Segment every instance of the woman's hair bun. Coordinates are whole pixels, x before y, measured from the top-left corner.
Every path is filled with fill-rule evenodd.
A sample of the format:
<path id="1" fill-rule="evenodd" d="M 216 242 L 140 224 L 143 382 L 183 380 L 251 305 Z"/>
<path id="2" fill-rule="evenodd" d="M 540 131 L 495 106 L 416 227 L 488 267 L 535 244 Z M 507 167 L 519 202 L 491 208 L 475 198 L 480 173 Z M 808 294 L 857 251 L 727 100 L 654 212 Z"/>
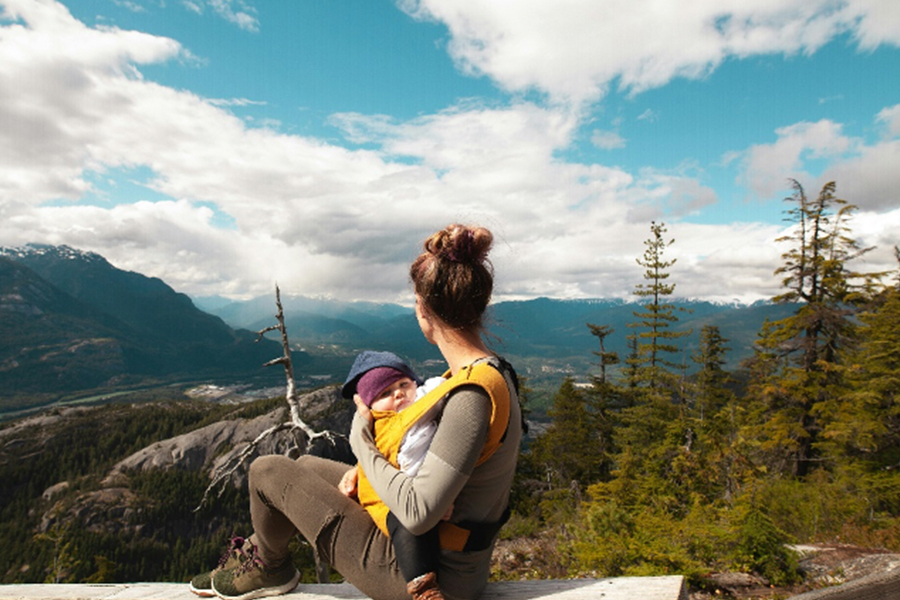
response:
<path id="1" fill-rule="evenodd" d="M 410 278 L 414 285 L 418 300 L 425 313 L 435 316 L 452 328 L 467 329 L 481 329 L 483 315 L 491 297 L 493 286 L 493 268 L 487 256 L 493 241 L 493 236 L 490 231 L 482 227 L 473 227 L 453 224 L 434 234 L 424 242 L 424 250 L 410 266 Z"/>
<path id="2" fill-rule="evenodd" d="M 482 227 L 470 227 L 462 225 L 454 224 L 435 234 L 425 243 L 425 250 L 441 259 L 447 260 L 454 263 L 473 264 L 481 263 L 485 260 L 493 242 L 493 237 L 490 231 Z"/>

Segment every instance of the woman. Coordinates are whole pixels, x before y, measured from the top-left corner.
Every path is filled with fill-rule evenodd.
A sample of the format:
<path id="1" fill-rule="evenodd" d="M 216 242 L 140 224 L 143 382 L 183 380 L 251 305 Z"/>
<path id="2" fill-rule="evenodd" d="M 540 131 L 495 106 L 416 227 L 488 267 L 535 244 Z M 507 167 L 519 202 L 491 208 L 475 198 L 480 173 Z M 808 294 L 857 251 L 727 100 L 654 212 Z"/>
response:
<path id="1" fill-rule="evenodd" d="M 447 599 L 464 600 L 478 597 L 488 580 L 492 547 L 499 529 L 508 514 L 507 505 L 521 438 L 521 421 L 514 374 L 508 364 L 491 354 L 482 339 L 483 319 L 493 288 L 493 272 L 487 257 L 493 238 L 487 229 L 452 225 L 425 240 L 423 253 L 409 267 L 416 296 L 416 315 L 424 337 L 437 346 L 449 366 L 445 409 L 425 460 L 414 478 L 404 475 L 375 448 L 370 416 L 361 411 L 355 416 L 351 433 L 352 446 L 368 483 L 404 527 L 416 535 L 440 525 L 442 550 L 438 576 L 440 590 Z M 295 461 L 282 456 L 262 456 L 252 463 L 249 477 L 251 512 L 254 533 L 246 542 L 235 544 L 225 564 L 211 573 L 194 579 L 190 587 L 195 593 L 242 600 L 285 593 L 296 587 L 299 576 L 289 557 L 288 544 L 295 532 L 304 536 L 330 564 L 358 589 L 376 600 L 440 597 L 435 587 L 409 591 L 397 565 L 390 539 L 378 528 L 368 513 L 338 488 L 348 466 L 308 455 Z M 448 521 L 440 521 L 452 506 L 452 515 Z"/>

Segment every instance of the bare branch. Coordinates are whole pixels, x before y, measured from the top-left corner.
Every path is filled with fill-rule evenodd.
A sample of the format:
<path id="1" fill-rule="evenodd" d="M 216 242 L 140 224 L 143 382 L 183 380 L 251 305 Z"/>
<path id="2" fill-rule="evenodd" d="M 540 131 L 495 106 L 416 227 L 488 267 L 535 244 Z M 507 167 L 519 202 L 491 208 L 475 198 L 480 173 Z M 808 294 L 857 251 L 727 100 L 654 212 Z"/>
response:
<path id="1" fill-rule="evenodd" d="M 302 448 L 299 440 L 295 440 L 295 444 L 288 452 L 295 450 L 305 453 L 314 439 L 323 438 L 333 445 L 342 436 L 328 430 L 317 432 L 304 422 L 300 415 L 300 408 L 295 381 L 289 341 L 286 329 L 279 288 L 276 284 L 276 315 L 277 325 L 269 326 L 257 333 L 257 343 L 268 332 L 278 330 L 281 334 L 283 355 L 264 363 L 264 367 L 282 365 L 285 371 L 286 383 L 286 399 L 290 412 L 290 421 L 275 425 L 265 430 L 243 448 L 239 453 L 228 460 L 211 475 L 211 481 L 195 511 L 203 507 L 213 490 L 219 485 L 219 497 L 223 492 L 226 484 L 250 459 L 263 440 L 281 431 L 302 432 L 303 436 Z"/>
<path id="2" fill-rule="evenodd" d="M 258 446 L 265 438 L 278 432 L 287 429 L 292 428 L 292 424 L 285 422 L 271 427 L 260 433 L 254 440 L 247 444 L 239 454 L 233 459 L 220 466 L 212 476 L 211 481 L 204 493 L 199 505 L 195 508 L 195 512 L 201 508 L 206 502 L 213 489 L 220 486 L 217 496 L 219 498 L 224 491 L 227 482 L 251 456 Z"/>
<path id="3" fill-rule="evenodd" d="M 256 342 L 260 341 L 264 336 L 266 332 L 267 333 L 271 331 L 277 330 L 280 328 L 277 326 L 270 326 L 258 332 L 257 333 L 257 337 Z"/>

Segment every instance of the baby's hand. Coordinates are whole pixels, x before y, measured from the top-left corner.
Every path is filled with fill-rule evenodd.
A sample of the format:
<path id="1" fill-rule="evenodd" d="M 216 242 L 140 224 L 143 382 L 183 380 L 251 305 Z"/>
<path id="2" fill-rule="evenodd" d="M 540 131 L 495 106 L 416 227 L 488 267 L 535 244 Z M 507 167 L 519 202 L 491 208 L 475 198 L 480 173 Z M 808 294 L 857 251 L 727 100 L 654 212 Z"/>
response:
<path id="1" fill-rule="evenodd" d="M 344 495 L 350 498 L 356 498 L 358 490 L 358 467 L 354 466 L 345 473 L 339 483 L 338 488 Z"/>
<path id="2" fill-rule="evenodd" d="M 452 503 L 448 508 L 444 515 L 443 515 L 441 520 L 445 521 L 449 521 L 451 517 L 453 512 L 454 506 Z"/>
<path id="3" fill-rule="evenodd" d="M 367 422 L 371 426 L 375 420 L 372 416 L 370 408 L 364 404 L 359 394 L 354 394 L 353 400 L 357 407 L 357 411 Z"/>

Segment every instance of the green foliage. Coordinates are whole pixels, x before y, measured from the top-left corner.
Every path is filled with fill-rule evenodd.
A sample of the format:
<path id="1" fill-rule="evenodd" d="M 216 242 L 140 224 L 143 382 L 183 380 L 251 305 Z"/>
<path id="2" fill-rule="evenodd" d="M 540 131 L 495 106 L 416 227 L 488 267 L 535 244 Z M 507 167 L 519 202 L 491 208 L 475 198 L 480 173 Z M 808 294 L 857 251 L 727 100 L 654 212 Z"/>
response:
<path id="1" fill-rule="evenodd" d="M 642 259 L 636 259 L 639 265 L 645 268 L 643 279 L 650 282 L 637 284 L 633 293 L 638 297 L 646 300 L 642 311 L 635 311 L 634 315 L 639 321 L 628 325 L 639 329 L 635 336 L 637 342 L 636 349 L 639 381 L 650 388 L 655 389 L 670 383 L 670 373 L 667 369 L 678 368 L 678 364 L 667 358 L 681 351 L 675 340 L 690 335 L 691 331 L 673 331 L 672 326 L 678 322 L 675 305 L 667 300 L 674 292 L 676 284 L 667 282 L 670 274 L 667 269 L 676 263 L 676 259 L 668 260 L 663 259 L 665 249 L 672 244 L 674 240 L 665 241 L 664 236 L 667 230 L 664 224 L 652 222 L 651 227 L 652 237 L 644 242 L 646 249 Z"/>
<path id="2" fill-rule="evenodd" d="M 900 463 L 900 290 L 888 289 L 878 296 L 867 311 L 860 314 L 860 340 L 858 346 L 850 351 L 842 373 L 847 383 L 841 394 L 832 396 L 829 401 L 816 405 L 817 414 L 824 424 L 819 446 L 827 455 L 837 461 L 853 459 L 870 464 L 872 468 L 891 468 Z"/>
<path id="3" fill-rule="evenodd" d="M 0 564 L 7 565 L 0 576 L 2 582 L 177 580 L 186 578 L 203 565 L 215 564 L 228 535 L 247 522 L 247 497 L 239 498 L 231 488 L 214 507 L 201 514 L 191 513 L 207 482 L 200 474 L 150 472 L 131 476 L 130 487 L 142 499 L 131 524 L 141 532 L 115 532 L 85 528 L 75 521 L 52 525 L 41 533 L 41 514 L 52 509 L 63 515 L 79 497 L 100 487 L 100 480 L 117 461 L 157 441 L 179 435 L 239 409 L 200 402 L 164 402 L 138 405 L 110 405 L 68 412 L 55 423 L 54 412 L 48 413 L 43 426 L 23 427 L 7 435 L 0 453 L 0 533 L 5 541 L 0 547 Z M 52 485 L 68 481 L 69 487 L 48 503 L 40 499 L 43 492 Z M 172 551 L 179 543 L 184 550 L 175 557 Z"/>
<path id="4" fill-rule="evenodd" d="M 737 544 L 734 558 L 738 565 L 745 566 L 747 570 L 759 573 L 775 585 L 783 585 L 793 583 L 800 579 L 797 555 L 785 545 L 792 539 L 775 525 L 773 521 L 758 507 L 752 506 L 740 515 L 737 524 Z"/>
<path id="5" fill-rule="evenodd" d="M 598 478 L 602 472 L 606 457 L 602 451 L 604 440 L 598 440 L 593 416 L 589 410 L 585 395 L 575 387 L 573 381 L 568 378 L 562 384 L 554 397 L 553 406 L 547 414 L 554 420 L 547 431 L 533 442 L 529 450 L 532 460 L 539 464 L 551 487 L 556 488 L 563 487 L 568 488 L 572 482 L 578 482 L 583 485 Z"/>
<path id="6" fill-rule="evenodd" d="M 613 501 L 593 501 L 586 505 L 576 527 L 572 550 L 580 569 L 601 576 L 635 576 L 681 574 L 697 582 L 711 565 L 724 566 L 721 561 L 724 534 L 712 509 L 699 507 L 682 519 L 673 519 L 670 515 L 651 506 L 625 507 Z"/>
<path id="7" fill-rule="evenodd" d="M 835 183 L 827 183 L 815 199 L 807 197 L 802 186 L 793 180 L 794 194 L 785 199 L 793 205 L 787 212 L 787 219 L 794 225 L 790 233 L 777 241 L 790 242 L 790 248 L 782 255 L 783 263 L 775 272 L 783 276 L 784 292 L 773 299 L 777 302 L 798 302 L 798 307 L 794 314 L 766 325 L 760 337 L 759 350 L 751 367 L 764 375 L 750 389 L 751 399 L 759 404 L 762 422 L 754 433 L 761 441 L 764 448 L 771 451 L 779 469 L 790 468 L 792 473 L 801 476 L 809 473 L 819 456 L 823 412 L 833 411 L 836 399 L 844 393 L 843 351 L 853 348 L 859 335 L 853 316 L 875 288 L 874 283 L 882 274 L 854 272 L 850 267 L 851 261 L 868 251 L 849 235 L 848 221 L 855 207 L 835 196 Z"/>
<path id="8" fill-rule="evenodd" d="M 645 282 L 634 292 L 648 301 L 628 337 L 630 352 L 620 367 L 617 353 L 606 351 L 613 328 L 587 323 L 599 343 L 599 374 L 595 371 L 586 404 L 572 401 L 571 388 L 561 387 L 550 427 L 523 461 L 521 482 L 529 482 L 526 519 L 556 532 L 558 556 L 570 575 L 640 575 L 681 573 L 698 585 L 708 572 L 728 570 L 754 572 L 775 585 L 791 585 L 802 577 L 789 544 L 838 540 L 900 550 L 900 367 L 900 288 L 877 289 L 877 275 L 852 272 L 848 262 L 864 252 L 850 236 L 847 221 L 853 208 L 835 197 L 832 183 L 811 201 L 796 183 L 789 218 L 796 226 L 784 240 L 792 243 L 777 274 L 784 276 L 785 292 L 775 299 L 794 311 L 762 326 L 753 357 L 738 374 L 727 372 L 729 342 L 715 325 L 703 325 L 692 360 L 696 367 L 692 375 L 668 358 L 677 349 L 670 334 L 678 317 L 664 298 L 674 290 L 662 252 L 671 242 L 663 239 L 664 227 L 654 223 L 643 260 Z M 579 439 L 579 429 L 570 424 L 573 417 L 592 422 L 604 444 L 584 445 L 582 469 L 602 453 L 604 469 L 582 472 L 578 487 L 566 490 L 549 465 L 566 454 L 552 437 L 569 430 Z M 566 472 L 578 472 L 577 455 L 567 455 Z M 586 498 L 570 492 L 587 489 Z M 545 486 L 534 484 L 543 475 Z"/>

